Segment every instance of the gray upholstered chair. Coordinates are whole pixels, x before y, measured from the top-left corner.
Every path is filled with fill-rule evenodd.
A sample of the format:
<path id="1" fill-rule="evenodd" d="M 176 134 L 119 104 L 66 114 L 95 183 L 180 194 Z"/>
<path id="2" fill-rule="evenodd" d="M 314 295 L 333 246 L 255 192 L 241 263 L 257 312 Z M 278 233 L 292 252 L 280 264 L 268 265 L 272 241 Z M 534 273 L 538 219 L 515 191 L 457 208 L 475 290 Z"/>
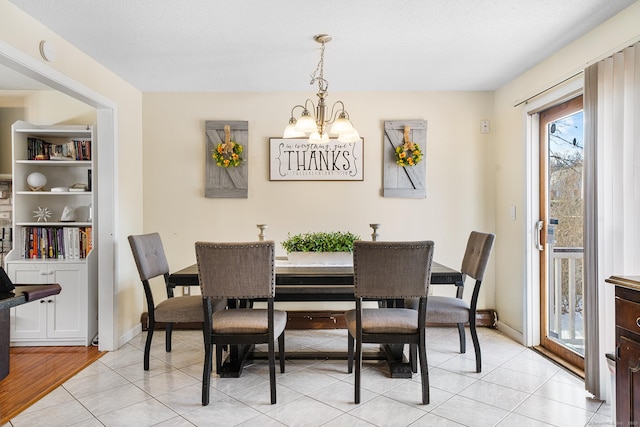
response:
<path id="1" fill-rule="evenodd" d="M 457 324 L 460 343 L 460 353 L 466 353 L 465 325 L 468 321 L 471 335 L 474 346 L 476 362 L 476 372 L 481 372 L 481 351 L 476 328 L 476 314 L 478 297 L 484 274 L 492 249 L 495 238 L 494 234 L 472 231 L 469 236 L 462 264 L 461 271 L 463 275 L 463 282 L 459 285 L 456 297 L 438 296 L 430 296 L 427 307 L 426 324 Z M 462 299 L 464 282 L 467 276 L 476 280 L 470 303 Z M 416 308 L 417 300 L 404 302 L 406 306 Z M 415 350 L 412 348 L 411 355 L 412 363 L 415 364 Z"/>
<path id="2" fill-rule="evenodd" d="M 128 237 L 130 245 L 144 290 L 146 298 L 149 324 L 144 353 L 144 370 L 149 370 L 150 349 L 153 335 L 157 322 L 164 322 L 166 329 L 166 351 L 171 352 L 171 339 L 173 327 L 173 323 L 184 322 L 190 322 L 203 323 L 202 296 L 188 296 L 174 297 L 173 288 L 168 285 L 169 267 L 159 233 L 152 233 L 142 235 L 132 235 Z M 157 276 L 163 276 L 167 295 L 167 299 L 156 305 L 149 281 Z M 225 301 L 217 301 L 216 309 L 224 309 Z"/>
<path id="3" fill-rule="evenodd" d="M 420 361 L 423 404 L 429 404 L 429 382 L 425 338 L 425 322 L 428 289 L 430 282 L 434 243 L 430 241 L 408 242 L 381 242 L 355 241 L 353 250 L 354 270 L 354 286 L 356 301 L 356 309 L 346 312 L 346 319 L 348 331 L 348 372 L 352 372 L 354 356 L 354 339 L 355 341 L 355 403 L 360 403 L 360 393 L 363 343 L 395 344 L 412 344 L 417 346 Z M 362 308 L 363 298 L 380 300 L 414 298 L 418 301 L 418 310 L 402 308 Z"/>
<path id="4" fill-rule="evenodd" d="M 217 372 L 221 372 L 222 358 L 222 347 L 228 345 L 243 345 L 267 343 L 269 364 L 271 403 L 276 404 L 275 361 L 275 339 L 278 338 L 280 370 L 283 374 L 285 367 L 284 332 L 287 321 L 287 312 L 274 310 L 275 282 L 275 245 L 273 241 L 260 241 L 243 243 L 219 243 L 197 242 L 195 245 L 200 284 L 204 303 L 205 356 L 202 389 L 202 405 L 209 405 L 209 395 L 213 345 L 216 344 L 216 362 Z M 214 312 L 212 300 L 216 298 L 241 299 L 266 299 L 267 309 L 241 308 L 233 308 Z"/>

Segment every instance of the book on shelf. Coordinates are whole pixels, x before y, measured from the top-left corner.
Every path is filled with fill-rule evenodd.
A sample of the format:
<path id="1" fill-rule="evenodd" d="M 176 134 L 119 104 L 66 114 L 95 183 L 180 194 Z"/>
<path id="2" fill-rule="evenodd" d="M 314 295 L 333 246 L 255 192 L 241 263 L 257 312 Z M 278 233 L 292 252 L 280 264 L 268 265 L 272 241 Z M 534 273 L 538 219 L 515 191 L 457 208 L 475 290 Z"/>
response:
<path id="1" fill-rule="evenodd" d="M 30 137 L 27 140 L 28 160 L 65 160 L 69 161 L 80 160 L 91 160 L 91 140 L 74 140 L 60 144 L 54 144 L 38 138 Z"/>
<path id="2" fill-rule="evenodd" d="M 29 226 L 22 228 L 22 250 L 21 254 L 23 259 L 47 259 L 70 260 L 77 260 L 86 258 L 92 248 L 92 226 L 80 227 L 42 226 Z"/>

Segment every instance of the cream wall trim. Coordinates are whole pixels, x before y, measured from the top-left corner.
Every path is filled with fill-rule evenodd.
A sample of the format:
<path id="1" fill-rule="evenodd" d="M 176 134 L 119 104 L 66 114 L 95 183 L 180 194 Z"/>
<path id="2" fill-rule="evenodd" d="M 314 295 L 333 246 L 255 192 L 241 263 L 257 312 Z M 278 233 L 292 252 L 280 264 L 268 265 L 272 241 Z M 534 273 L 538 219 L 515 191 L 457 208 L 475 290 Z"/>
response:
<path id="1" fill-rule="evenodd" d="M 502 322 L 498 321 L 496 326 L 499 331 L 508 337 L 519 343 L 524 344 L 524 335 L 520 332 L 512 328 L 508 325 Z"/>
<path id="2" fill-rule="evenodd" d="M 71 97 L 97 108 L 99 148 L 99 154 L 97 167 L 100 185 L 104 190 L 100 189 L 100 203 L 95 211 L 99 232 L 98 246 L 99 260 L 98 272 L 99 290 L 99 350 L 115 350 L 118 313 L 114 297 L 114 223 L 115 193 L 114 154 L 116 145 L 115 111 L 118 105 L 111 100 L 93 91 L 63 74 L 6 43 L 0 39 L 0 63 Z"/>
<path id="3" fill-rule="evenodd" d="M 99 314 L 98 322 L 99 340 L 99 350 L 104 351 L 113 351 L 120 347 L 115 345 L 118 332 L 119 308 L 115 294 L 115 277 L 119 277 L 118 265 L 115 261 L 114 246 L 114 237 L 118 228 L 115 214 L 118 210 L 119 200 L 116 196 L 118 185 L 118 175 L 115 169 L 114 160 L 117 156 L 117 116 L 117 108 L 98 108 L 96 130 L 98 141 L 98 161 L 94 172 L 98 178 L 98 206 L 93 208 L 97 216 L 99 249 L 98 254 L 98 277 L 99 283 L 98 292 Z"/>
<path id="4" fill-rule="evenodd" d="M 539 138 L 539 121 L 536 113 L 574 97 L 583 92 L 583 79 L 579 78 L 569 82 L 528 103 L 523 110 L 523 120 L 526 131 L 526 153 L 525 168 L 526 172 L 525 205 L 526 218 L 525 223 L 525 246 L 524 250 L 525 262 L 525 289 L 523 293 L 523 344 L 529 347 L 539 345 L 541 330 L 540 304 L 541 298 L 539 286 L 540 281 L 539 270 L 540 266 L 539 257 L 539 252 L 535 247 L 535 225 L 539 218 L 540 201 L 539 194 L 539 152 L 537 142 Z"/>
<path id="5" fill-rule="evenodd" d="M 48 86 L 96 108 L 115 108 L 117 104 L 111 100 L 95 92 L 47 65 L 35 59 L 1 40 L 0 41 L 0 63 Z"/>

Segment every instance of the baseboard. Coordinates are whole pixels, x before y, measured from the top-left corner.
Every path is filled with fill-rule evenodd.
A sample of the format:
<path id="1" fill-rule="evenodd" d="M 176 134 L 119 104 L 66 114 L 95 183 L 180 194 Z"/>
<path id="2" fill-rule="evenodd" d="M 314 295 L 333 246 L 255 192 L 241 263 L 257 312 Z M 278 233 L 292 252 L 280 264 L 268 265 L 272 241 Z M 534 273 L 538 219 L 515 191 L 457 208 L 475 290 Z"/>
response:
<path id="1" fill-rule="evenodd" d="M 118 342 L 118 348 L 122 347 L 125 344 L 140 333 L 142 329 L 141 326 L 143 325 L 138 324 L 124 333 L 124 334 L 119 337 Z"/>
<path id="2" fill-rule="evenodd" d="M 514 329 L 510 326 L 502 322 L 498 321 L 496 326 L 498 330 L 508 337 L 521 344 L 524 345 L 524 337 L 523 333 Z"/>
<path id="3" fill-rule="evenodd" d="M 346 329 L 345 311 L 330 311 L 326 310 L 316 311 L 299 311 L 287 310 L 288 318 L 286 329 L 292 330 L 301 329 Z M 476 325 L 480 327 L 488 327 L 495 328 L 497 324 L 497 312 L 492 309 L 477 310 L 476 317 Z M 201 324 L 197 323 L 180 323 L 174 325 L 174 329 L 201 329 Z M 141 317 L 142 331 L 148 331 L 148 315 L 145 311 Z M 165 323 L 157 322 L 155 326 L 155 330 L 165 329 Z M 429 324 L 427 326 L 436 326 Z M 442 327 L 442 324 L 437 325 Z"/>

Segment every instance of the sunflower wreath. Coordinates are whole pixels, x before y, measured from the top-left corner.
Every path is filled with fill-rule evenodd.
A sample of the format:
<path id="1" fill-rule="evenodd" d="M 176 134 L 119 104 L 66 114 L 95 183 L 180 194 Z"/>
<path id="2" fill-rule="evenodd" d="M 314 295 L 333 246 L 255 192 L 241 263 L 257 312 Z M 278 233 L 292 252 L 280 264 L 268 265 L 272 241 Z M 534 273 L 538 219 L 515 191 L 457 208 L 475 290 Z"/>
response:
<path id="1" fill-rule="evenodd" d="M 413 166 L 419 163 L 422 159 L 423 153 L 417 143 L 405 143 L 405 144 L 397 146 L 395 150 L 395 155 L 396 163 L 400 166 L 404 167 L 409 166 Z"/>
<path id="2" fill-rule="evenodd" d="M 219 143 L 215 149 L 213 150 L 212 157 L 215 161 L 217 166 L 226 168 L 239 166 L 243 160 L 241 156 L 243 150 L 243 146 L 233 141 L 229 141 L 228 143 Z"/>
<path id="3" fill-rule="evenodd" d="M 241 156 L 243 149 L 242 145 L 230 139 L 230 125 L 224 125 L 225 139 L 225 143 L 219 143 L 212 152 L 212 157 L 215 161 L 217 166 L 226 168 L 239 166 L 243 160 Z"/>

